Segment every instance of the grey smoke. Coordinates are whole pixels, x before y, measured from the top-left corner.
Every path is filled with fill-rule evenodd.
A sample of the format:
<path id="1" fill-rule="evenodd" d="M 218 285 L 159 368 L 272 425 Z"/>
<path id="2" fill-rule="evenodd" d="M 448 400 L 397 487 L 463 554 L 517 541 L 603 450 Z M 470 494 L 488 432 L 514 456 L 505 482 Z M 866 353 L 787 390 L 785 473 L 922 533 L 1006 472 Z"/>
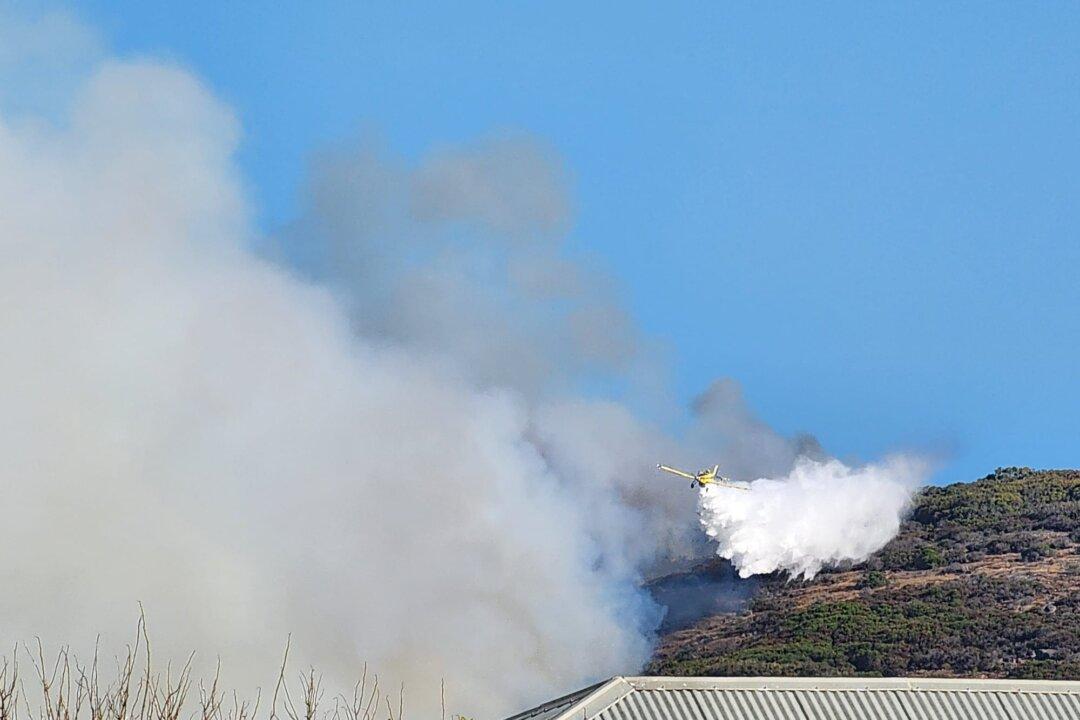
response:
<path id="1" fill-rule="evenodd" d="M 714 561 L 696 566 L 689 571 L 670 574 L 647 584 L 651 596 L 666 610 L 659 630 L 664 633 L 677 631 L 690 627 L 703 618 L 726 613 L 742 612 L 757 590 L 758 584 L 756 578 L 740 578 L 731 564 L 721 561 Z"/>
<path id="2" fill-rule="evenodd" d="M 438 681 L 446 678 L 453 710 L 493 715 L 606 675 L 635 671 L 646 660 L 661 611 L 640 585 L 670 563 L 709 552 L 696 521 L 696 497 L 653 473 L 658 458 L 698 465 L 719 461 L 745 477 L 788 472 L 805 446 L 776 434 L 750 414 L 730 382 L 710 390 L 684 438 L 673 438 L 618 402 L 597 398 L 596 377 L 633 385 L 650 361 L 609 280 L 564 247 L 573 222 L 565 172 L 551 152 L 529 137 L 496 137 L 470 147 L 442 149 L 413 165 L 362 143 L 314 159 L 300 218 L 276 235 L 271 254 L 256 236 L 233 155 L 242 131 L 235 117 L 191 73 L 157 61 L 104 61 L 83 69 L 61 123 L 17 123 L 0 114 L 0 329 L 6 345 L 0 356 L 0 445 L 7 522 L 0 524 L 0 644 L 42 636 L 86 649 L 100 631 L 106 653 L 128 639 L 138 600 L 147 606 L 159 656 L 222 657 L 227 680 L 246 687 L 272 682 L 281 645 L 291 631 L 298 665 L 315 662 L 335 685 L 348 682 L 366 659 L 394 682 L 408 679 L 413 713 L 436 708 Z"/>
<path id="3" fill-rule="evenodd" d="M 695 421 L 689 433 L 688 441 L 695 445 L 706 448 L 714 460 L 702 456 L 701 464 L 720 463 L 724 469 L 725 474 L 735 479 L 745 480 L 786 475 L 801 456 L 819 460 L 827 457 L 816 438 L 806 434 L 790 437 L 782 435 L 758 418 L 746 402 L 740 384 L 731 378 L 723 378 L 716 381 L 691 404 Z"/>
<path id="4" fill-rule="evenodd" d="M 571 220 L 564 172 L 551 152 L 531 138 L 503 135 L 466 148 L 439 151 L 413 167 L 365 143 L 343 146 L 315 158 L 305 192 L 306 207 L 301 217 L 281 234 L 277 246 L 282 258 L 339 292 L 361 336 L 402 345 L 441 362 L 482 385 L 510 386 L 531 396 L 565 387 L 587 373 L 617 371 L 628 366 L 636 351 L 637 335 L 613 294 L 611 280 L 566 256 L 563 245 Z"/>
<path id="5" fill-rule="evenodd" d="M 570 222 L 570 203 L 565 191 L 566 173 L 552 153 L 526 137 L 504 137 L 488 141 L 478 148 L 438 150 L 412 174 L 410 210 L 418 220 L 438 222 L 459 221 L 526 244 L 557 238 L 567 230 Z"/>
<path id="6" fill-rule="evenodd" d="M 501 252 L 429 232 L 414 255 L 405 221 L 395 237 L 357 238 L 385 262 L 361 267 L 388 290 L 384 298 L 360 286 L 360 276 L 327 277 L 325 286 L 310 284 L 247 250 L 251 232 L 231 156 L 239 135 L 235 118 L 187 73 L 158 63 L 103 64 L 73 100 L 64 126 L 29 130 L 0 124 L 0 193 L 4 307 L 0 325 L 8 350 L 0 358 L 5 504 L 16 510 L 0 530 L 3 642 L 42 636 L 86 649 L 100 631 L 106 653 L 128 638 L 139 599 L 147 606 L 161 657 L 197 650 L 206 663 L 220 653 L 229 680 L 245 687 L 270 683 L 285 635 L 294 633 L 297 663 L 316 662 L 334 683 L 346 683 L 366 659 L 393 681 L 407 678 L 415 711 L 435 706 L 439 679 L 447 678 L 452 706 L 470 713 L 499 713 L 589 679 L 641 665 L 660 611 L 638 587 L 651 562 L 692 535 L 693 504 L 667 499 L 650 474 L 653 452 L 668 443 L 622 408 L 571 394 L 575 313 L 591 307 L 585 294 L 568 294 L 570 308 L 548 311 L 527 287 L 471 262 Z M 465 343 L 422 322 L 425 307 L 477 342 Z M 531 337 L 544 363 L 499 374 L 499 365 L 528 356 Z M 486 278 L 516 307 L 483 302 Z M 564 440 L 569 414 L 582 433 Z M 400 198 L 390 193 L 378 206 L 389 212 Z M 627 458 L 625 442 L 636 442 L 638 456 Z M 410 293 L 418 276 L 425 293 Z"/>

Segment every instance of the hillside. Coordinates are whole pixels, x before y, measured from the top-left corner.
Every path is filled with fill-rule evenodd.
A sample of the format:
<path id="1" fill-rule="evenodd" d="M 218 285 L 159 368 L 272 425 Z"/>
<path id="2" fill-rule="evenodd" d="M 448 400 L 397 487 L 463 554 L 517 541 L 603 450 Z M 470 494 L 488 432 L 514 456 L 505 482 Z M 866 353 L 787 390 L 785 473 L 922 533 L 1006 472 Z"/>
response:
<path id="1" fill-rule="evenodd" d="M 862 565 L 828 571 L 805 583 L 774 576 L 758 580 L 753 597 L 740 612 L 714 614 L 663 636 L 647 672 L 674 675 L 898 675 L 1080 679 L 1080 470 L 1036 471 L 1025 468 L 1002 469 L 976 482 L 926 489 L 916 498 L 913 511 L 896 538 Z M 693 575 L 717 574 L 724 560 L 697 569 Z"/>

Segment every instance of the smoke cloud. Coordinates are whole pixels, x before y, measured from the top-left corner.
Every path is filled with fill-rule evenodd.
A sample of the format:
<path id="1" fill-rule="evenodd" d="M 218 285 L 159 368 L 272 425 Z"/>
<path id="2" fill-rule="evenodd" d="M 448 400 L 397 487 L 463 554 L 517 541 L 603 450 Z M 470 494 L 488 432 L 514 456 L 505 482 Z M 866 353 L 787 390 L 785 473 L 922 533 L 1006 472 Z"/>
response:
<path id="1" fill-rule="evenodd" d="M 277 255 L 290 265 L 298 265 L 308 277 L 334 289 L 360 335 L 379 342 L 393 343 L 441 364 L 476 385 L 511 387 L 532 399 L 551 392 L 571 390 L 585 375 L 617 373 L 631 367 L 638 343 L 632 324 L 617 303 L 608 277 L 564 256 L 565 230 L 572 224 L 564 170 L 550 151 L 529 137 L 499 136 L 469 147 L 437 151 L 414 167 L 387 156 L 367 141 L 341 146 L 314 159 L 305 191 L 306 207 L 301 217 L 276 238 Z"/>
<path id="2" fill-rule="evenodd" d="M 702 508 L 716 538 L 744 573 L 779 567 L 806 574 L 827 562 L 865 552 L 895 529 L 895 512 L 828 514 L 858 498 L 879 509 L 891 464 L 854 471 L 799 459 L 822 454 L 813 441 L 783 438 L 751 415 L 732 381 L 717 384 L 698 404 L 685 437 L 672 437 L 619 403 L 596 398 L 597 377 L 632 388 L 648 361 L 604 274 L 568 257 L 563 243 L 572 219 L 565 172 L 549 151 L 529 138 L 505 137 L 438 152 L 412 166 L 360 142 L 314 159 L 300 218 L 269 241 L 257 238 L 232 156 L 241 135 L 237 119 L 188 72 L 161 62 L 104 61 L 84 70 L 59 122 L 16 123 L 0 115 L 0 334 L 0 448 L 6 521 L 0 524 L 0 643 L 41 636 L 87 648 L 100 631 L 105 655 L 129 637 L 138 600 L 147 607 L 159 657 L 221 657 L 226 680 L 246 687 L 272 684 L 283 639 L 292 632 L 297 664 L 315 663 L 333 683 L 347 683 L 367 659 L 393 684 L 406 679 L 413 713 L 438 708 L 438 681 L 446 678 L 452 710 L 492 716 L 606 675 L 635 671 L 646 661 L 661 613 L 641 583 L 677 560 L 708 554 L 693 495 L 654 476 L 656 460 L 730 466 L 739 478 L 786 477 L 782 483 L 758 482 L 743 504 Z M 769 550 L 773 531 L 788 539 Z"/>
<path id="3" fill-rule="evenodd" d="M 452 349 L 431 343 L 425 353 L 409 347 L 420 331 L 399 338 L 356 327 L 360 302 L 347 314 L 331 292 L 298 280 L 248 251 L 247 214 L 230 156 L 239 135 L 235 119 L 186 72 L 154 63 L 108 63 L 80 90 L 64 128 L 32 132 L 0 127 L 4 311 L 0 324 L 8 348 L 1 360 L 5 502 L 19 512 L 1 529 L 4 636 L 78 639 L 100 630 L 115 641 L 126 639 L 139 599 L 149 610 L 161 653 L 179 655 L 188 644 L 210 659 L 219 652 L 237 682 L 266 684 L 287 632 L 294 633 L 301 656 L 344 682 L 367 658 L 389 677 L 434 690 L 442 676 L 468 712 L 504 711 L 555 688 L 642 663 L 648 653 L 651 606 L 637 588 L 645 561 L 661 552 L 655 543 L 617 541 L 659 518 L 616 487 L 596 489 L 591 478 L 556 475 L 533 436 L 549 436 L 546 421 L 510 382 L 480 384 Z M 608 527 L 595 534 L 589 512 L 603 491 Z M 441 296 L 428 285 L 417 300 L 437 313 Z M 562 461 L 567 467 L 585 461 L 568 450 Z M 504 672 L 522 662 L 529 672 Z"/>

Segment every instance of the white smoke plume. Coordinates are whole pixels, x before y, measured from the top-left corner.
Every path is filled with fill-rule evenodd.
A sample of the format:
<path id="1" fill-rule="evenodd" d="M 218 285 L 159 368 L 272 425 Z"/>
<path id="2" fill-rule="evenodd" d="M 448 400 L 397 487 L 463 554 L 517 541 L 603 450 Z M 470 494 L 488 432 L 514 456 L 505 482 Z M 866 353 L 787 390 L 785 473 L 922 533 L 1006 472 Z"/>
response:
<path id="1" fill-rule="evenodd" d="M 637 587 L 644 564 L 659 548 L 617 541 L 664 515 L 622 498 L 617 484 L 604 495 L 610 526 L 596 534 L 586 501 L 599 501 L 588 476 L 557 476 L 532 438 L 545 424 L 513 387 L 482 389 L 437 357 L 358 337 L 329 292 L 297 281 L 244 249 L 250 231 L 231 156 L 238 135 L 235 119 L 188 74 L 148 62 L 104 64 L 75 100 L 65 128 L 27 132 L 0 125 L 0 188 L 3 307 L 0 324 L 7 350 L 0 358 L 5 507 L 17 509 L 0 530 L 0 613 L 5 641 L 45 634 L 52 639 L 125 638 L 140 599 L 149 610 L 161 653 L 177 655 L 189 644 L 209 659 L 218 653 L 238 683 L 268 682 L 285 636 L 294 632 L 299 650 L 338 681 L 346 681 L 366 658 L 388 676 L 430 691 L 412 702 L 428 709 L 443 676 L 465 712 L 508 711 L 551 690 L 643 663 L 649 651 L 650 603 Z"/>
<path id="2" fill-rule="evenodd" d="M 704 486 L 699 495 L 701 522 L 707 534 L 718 542 L 716 553 L 732 562 L 742 577 L 784 570 L 792 576 L 811 578 L 826 565 L 862 560 L 885 545 L 897 532 L 915 489 L 923 483 L 928 473 L 925 462 L 911 456 L 893 456 L 882 463 L 853 468 L 835 459 L 819 460 L 800 458 L 787 476 L 779 479 L 760 479 L 744 485 L 748 491 Z"/>
<path id="3" fill-rule="evenodd" d="M 0 645 L 34 637 L 89 646 L 100 631 L 105 655 L 128 637 L 139 600 L 148 610 L 159 657 L 221 657 L 226 680 L 244 687 L 272 684 L 283 640 L 292 632 L 298 664 L 316 663 L 334 684 L 349 682 L 365 659 L 395 683 L 407 679 L 414 716 L 436 708 L 439 679 L 446 678 L 451 709 L 484 717 L 504 713 L 604 675 L 635 671 L 647 659 L 659 612 L 639 585 L 667 562 L 707 551 L 696 524 L 694 495 L 654 475 L 654 462 L 729 463 L 742 479 L 787 473 L 814 444 L 780 437 L 748 414 L 734 384 L 720 383 L 700 404 L 687 436 L 676 441 L 620 404 L 594 398 L 597 377 L 630 389 L 645 362 L 635 333 L 604 276 L 567 259 L 562 244 L 571 221 L 564 171 L 543 147 L 520 137 L 442 151 L 413 167 L 365 148 L 335 151 L 315 161 L 302 216 L 271 243 L 257 238 L 233 156 L 241 131 L 235 117 L 190 72 L 147 60 L 95 62 L 80 70 L 62 114 L 29 122 L 0 113 L 0 407 L 0 450 L 5 521 L 0 526 Z M 853 480 L 836 491 L 863 493 Z"/>

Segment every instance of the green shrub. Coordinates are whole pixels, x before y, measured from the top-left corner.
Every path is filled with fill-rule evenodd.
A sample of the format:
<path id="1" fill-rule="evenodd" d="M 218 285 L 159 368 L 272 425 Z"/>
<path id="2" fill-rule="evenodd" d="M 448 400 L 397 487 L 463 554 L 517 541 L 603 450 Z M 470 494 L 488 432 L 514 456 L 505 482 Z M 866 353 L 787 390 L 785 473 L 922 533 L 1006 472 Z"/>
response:
<path id="1" fill-rule="evenodd" d="M 888 585 L 888 576 L 884 571 L 878 570 L 868 570 L 863 575 L 858 584 L 859 588 L 879 588 Z"/>

